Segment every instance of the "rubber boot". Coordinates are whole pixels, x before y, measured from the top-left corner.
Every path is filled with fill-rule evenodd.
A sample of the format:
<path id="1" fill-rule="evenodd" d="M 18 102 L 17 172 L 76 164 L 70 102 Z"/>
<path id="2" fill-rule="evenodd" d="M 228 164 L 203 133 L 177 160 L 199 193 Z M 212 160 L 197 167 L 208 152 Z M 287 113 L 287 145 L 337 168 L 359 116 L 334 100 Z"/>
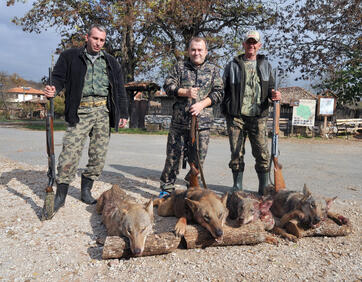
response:
<path id="1" fill-rule="evenodd" d="M 267 173 L 257 173 L 258 175 L 259 183 L 258 194 L 260 195 L 264 195 L 265 193 L 265 188 L 268 186 L 269 182 L 269 172 L 265 172 Z"/>
<path id="2" fill-rule="evenodd" d="M 243 172 L 241 171 L 236 171 L 238 172 L 233 172 L 233 180 L 234 184 L 233 182 L 232 192 L 236 191 L 240 191 L 243 190 L 242 184 L 243 176 Z"/>
<path id="3" fill-rule="evenodd" d="M 90 191 L 91 191 L 94 181 L 82 175 L 81 182 L 81 201 L 87 204 L 94 204 L 98 201 L 97 200 L 93 198 Z"/>
<path id="4" fill-rule="evenodd" d="M 66 197 L 68 192 L 69 184 L 59 183 L 61 184 L 57 184 L 57 188 L 56 193 L 54 200 L 54 212 L 58 211 L 59 209 L 60 208 L 64 206 Z"/>

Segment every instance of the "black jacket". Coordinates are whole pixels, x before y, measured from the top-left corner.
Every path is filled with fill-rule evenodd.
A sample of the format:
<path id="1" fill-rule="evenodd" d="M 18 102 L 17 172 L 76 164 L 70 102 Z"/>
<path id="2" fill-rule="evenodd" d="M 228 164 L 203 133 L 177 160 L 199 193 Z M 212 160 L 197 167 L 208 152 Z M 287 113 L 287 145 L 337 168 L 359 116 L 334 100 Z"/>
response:
<path id="1" fill-rule="evenodd" d="M 74 125 L 79 122 L 78 109 L 80 104 L 84 81 L 87 69 L 86 60 L 83 48 L 73 48 L 62 52 L 52 72 L 53 84 L 56 88 L 57 93 L 65 88 L 65 119 L 70 125 Z M 114 57 L 104 52 L 107 66 L 107 71 L 110 84 L 110 92 L 107 99 L 107 106 L 110 112 L 110 126 L 118 130 L 118 126 L 120 118 L 128 118 L 128 101 L 126 92 L 124 87 L 123 74 L 120 66 Z"/>
<path id="2" fill-rule="evenodd" d="M 245 87 L 246 74 L 245 71 L 245 65 L 242 58 L 243 54 L 234 58 L 225 68 L 223 77 L 224 85 L 224 99 L 221 106 L 222 112 L 225 116 L 241 117 L 241 109 L 243 102 Z M 271 91 L 274 87 L 274 78 L 272 68 L 264 55 L 257 55 L 257 73 L 260 79 L 261 85 L 261 106 L 260 117 L 265 117 L 268 115 L 269 103 L 269 99 L 271 99 Z"/>

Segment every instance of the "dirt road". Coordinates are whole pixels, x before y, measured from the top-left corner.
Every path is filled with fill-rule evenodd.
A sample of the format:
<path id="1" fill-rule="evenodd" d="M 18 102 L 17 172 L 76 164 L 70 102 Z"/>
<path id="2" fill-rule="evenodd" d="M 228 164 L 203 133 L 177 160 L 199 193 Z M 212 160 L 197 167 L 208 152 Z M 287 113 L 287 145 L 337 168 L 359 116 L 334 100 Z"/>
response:
<path id="1" fill-rule="evenodd" d="M 325 237 L 303 238 L 296 243 L 290 243 L 278 237 L 279 246 L 264 243 L 253 246 L 233 246 L 186 250 L 180 248 L 171 254 L 118 260 L 101 260 L 103 246 L 98 242 L 107 235 L 101 220 L 94 207 L 86 205 L 80 201 L 80 179 L 79 174 L 71 184 L 65 205 L 52 220 L 41 222 L 39 218 L 43 204 L 47 165 L 44 132 L 40 132 L 0 127 L 0 281 L 307 281 L 362 281 L 361 230 L 361 191 L 362 143 L 345 141 L 324 142 L 305 140 L 280 140 L 280 161 L 284 164 L 283 172 L 289 189 L 301 189 L 305 182 L 314 193 L 324 196 L 339 196 L 331 209 L 351 219 L 354 232 L 346 237 L 329 238 Z M 92 193 L 96 197 L 116 183 L 142 203 L 159 192 L 159 178 L 165 158 L 166 136 L 116 135 L 112 136 L 104 174 L 96 181 Z M 227 138 L 212 138 L 205 167 L 206 180 L 210 188 L 221 193 L 227 191 L 232 183 L 231 174 L 227 166 L 229 159 L 229 150 Z M 249 146 L 247 146 L 245 185 L 247 189 L 256 191 L 257 181 Z M 155 216 L 155 231 L 161 226 L 173 226 L 175 219 Z M 62 132 L 55 132 L 55 146 L 57 156 L 61 148 Z M 85 165 L 86 156 L 82 156 L 81 168 Z M 180 180 L 187 172 L 181 171 Z M 178 184 L 183 187 L 181 179 Z"/>

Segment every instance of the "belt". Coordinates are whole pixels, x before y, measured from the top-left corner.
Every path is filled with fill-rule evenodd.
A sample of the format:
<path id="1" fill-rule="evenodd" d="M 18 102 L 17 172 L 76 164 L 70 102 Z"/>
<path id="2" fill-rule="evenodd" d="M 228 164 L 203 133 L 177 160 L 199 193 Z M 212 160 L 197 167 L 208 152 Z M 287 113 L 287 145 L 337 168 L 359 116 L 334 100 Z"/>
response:
<path id="1" fill-rule="evenodd" d="M 107 101 L 108 100 L 102 100 L 100 101 L 96 101 L 82 102 L 81 101 L 80 106 L 85 107 L 97 107 L 101 106 L 106 105 Z"/>

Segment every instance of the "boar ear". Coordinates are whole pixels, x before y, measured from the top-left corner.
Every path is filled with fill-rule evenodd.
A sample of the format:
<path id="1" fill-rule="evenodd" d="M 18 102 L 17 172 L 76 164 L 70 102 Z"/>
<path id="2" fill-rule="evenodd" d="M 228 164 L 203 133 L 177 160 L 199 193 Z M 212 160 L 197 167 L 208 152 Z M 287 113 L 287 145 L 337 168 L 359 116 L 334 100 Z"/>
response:
<path id="1" fill-rule="evenodd" d="M 187 205 L 192 211 L 193 213 L 196 212 L 197 209 L 199 204 L 198 203 L 197 201 L 194 201 L 186 198 L 185 201 Z"/>
<path id="2" fill-rule="evenodd" d="M 150 216 L 153 216 L 153 199 L 149 199 L 151 200 L 149 202 L 145 204 L 145 209 Z"/>
<path id="3" fill-rule="evenodd" d="M 222 204 L 226 207 L 227 206 L 228 192 L 226 192 L 221 198 L 221 200 Z"/>

